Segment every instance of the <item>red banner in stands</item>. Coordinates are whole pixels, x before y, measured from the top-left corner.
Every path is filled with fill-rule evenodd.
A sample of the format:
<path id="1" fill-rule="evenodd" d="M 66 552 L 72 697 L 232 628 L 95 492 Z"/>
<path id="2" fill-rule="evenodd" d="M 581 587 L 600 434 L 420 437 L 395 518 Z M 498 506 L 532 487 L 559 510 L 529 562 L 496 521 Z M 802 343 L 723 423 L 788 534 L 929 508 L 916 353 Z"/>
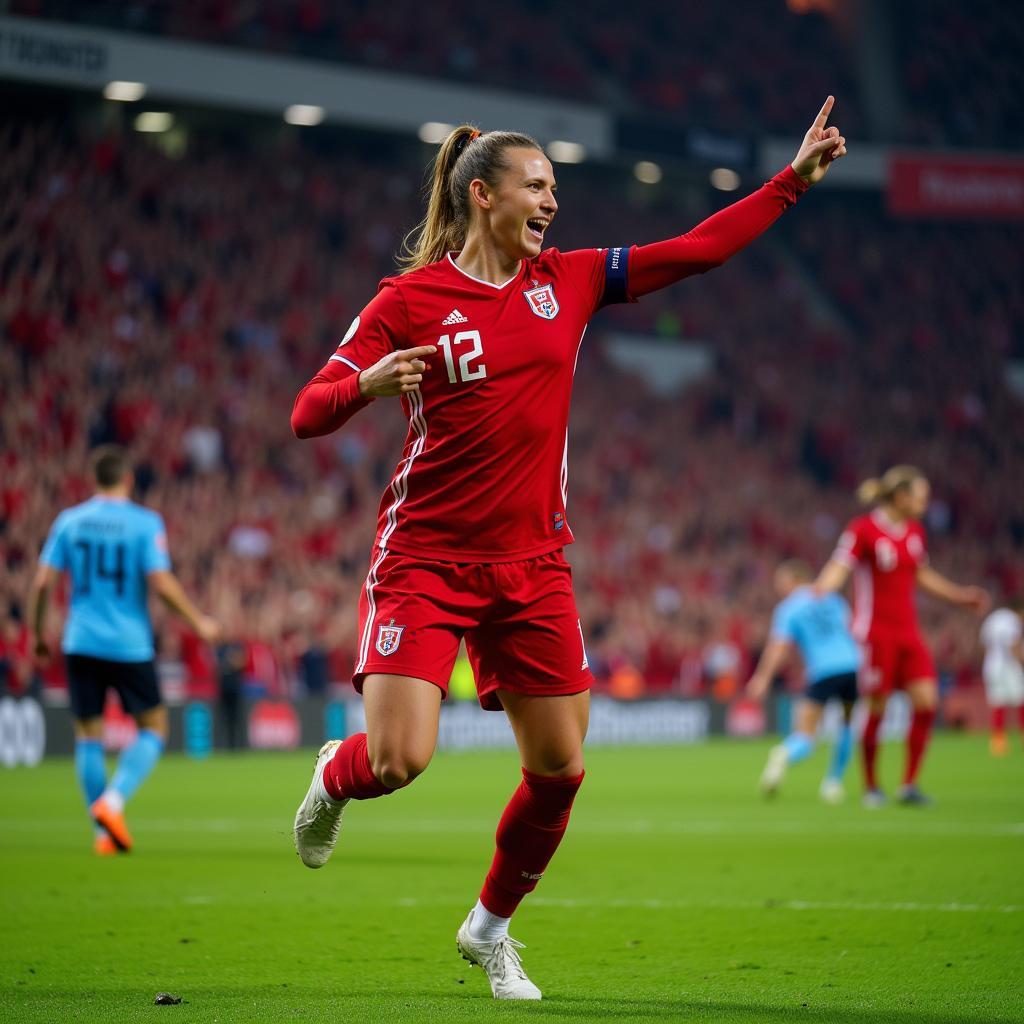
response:
<path id="1" fill-rule="evenodd" d="M 957 219 L 1024 219 L 1024 159 L 921 155 L 894 155 L 889 159 L 887 191 L 889 211 L 897 215 Z"/>

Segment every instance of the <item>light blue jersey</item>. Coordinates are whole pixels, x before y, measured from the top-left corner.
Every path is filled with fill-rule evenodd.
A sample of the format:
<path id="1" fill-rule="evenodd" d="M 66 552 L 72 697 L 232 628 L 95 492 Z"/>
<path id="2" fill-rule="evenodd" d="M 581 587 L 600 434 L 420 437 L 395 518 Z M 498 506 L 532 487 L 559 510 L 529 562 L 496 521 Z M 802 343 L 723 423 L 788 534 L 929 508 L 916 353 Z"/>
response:
<path id="1" fill-rule="evenodd" d="M 860 667 L 861 653 L 849 630 L 850 608 L 842 597 L 834 592 L 818 598 L 809 585 L 798 588 L 781 601 L 774 611 L 771 629 L 771 637 L 796 644 L 804 661 L 808 682 L 812 684 L 824 679 L 857 671 Z"/>
<path id="2" fill-rule="evenodd" d="M 97 496 L 62 512 L 54 522 L 40 557 L 43 563 L 70 574 L 72 586 L 70 607 L 62 642 L 63 652 L 122 662 L 151 661 L 155 653 L 147 600 L 147 574 L 170 569 L 165 527 L 160 514 L 127 500 Z"/>

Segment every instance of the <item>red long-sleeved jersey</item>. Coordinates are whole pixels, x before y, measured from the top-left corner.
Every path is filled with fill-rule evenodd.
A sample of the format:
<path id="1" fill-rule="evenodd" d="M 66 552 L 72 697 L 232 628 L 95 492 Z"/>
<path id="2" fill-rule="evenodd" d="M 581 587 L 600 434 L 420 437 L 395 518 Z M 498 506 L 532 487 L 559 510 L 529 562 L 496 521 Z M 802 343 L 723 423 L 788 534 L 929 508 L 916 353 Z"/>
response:
<path id="1" fill-rule="evenodd" d="M 926 534 L 920 524 L 912 521 L 897 526 L 890 523 L 880 509 L 852 520 L 842 535 L 832 558 L 852 570 L 854 585 L 854 613 L 851 628 L 854 638 L 861 642 L 892 638 L 912 640 L 920 636 L 916 606 L 917 572 L 928 562 Z"/>
<path id="2" fill-rule="evenodd" d="M 291 424 L 298 438 L 332 433 L 368 402 L 358 394 L 358 374 L 392 351 L 425 345 L 438 346 L 418 391 L 401 397 L 410 428 L 402 457 L 380 505 L 377 540 L 380 547 L 423 558 L 463 562 L 498 562 L 532 558 L 573 542 L 567 519 L 567 429 L 573 374 L 580 344 L 591 316 L 604 305 L 628 301 L 719 265 L 763 232 L 808 188 L 789 166 L 753 194 L 719 212 L 682 236 L 644 246 L 560 252 L 553 248 L 520 263 L 517 274 L 499 286 L 471 277 L 458 267 L 451 256 L 407 274 L 383 280 L 377 295 L 353 322 L 333 357 L 296 397 Z"/>

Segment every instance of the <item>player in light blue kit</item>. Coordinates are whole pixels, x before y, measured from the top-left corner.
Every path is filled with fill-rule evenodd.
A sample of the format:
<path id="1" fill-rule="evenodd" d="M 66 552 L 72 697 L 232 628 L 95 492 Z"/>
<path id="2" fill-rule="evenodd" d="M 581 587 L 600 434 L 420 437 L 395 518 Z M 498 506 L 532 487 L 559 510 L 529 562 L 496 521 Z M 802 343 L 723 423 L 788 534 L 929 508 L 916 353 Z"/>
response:
<path id="1" fill-rule="evenodd" d="M 849 632 L 850 610 L 844 599 L 837 594 L 818 596 L 810 585 L 813 575 L 809 566 L 801 560 L 783 562 L 775 572 L 774 587 L 782 599 L 774 611 L 769 641 L 747 686 L 747 696 L 761 701 L 794 647 L 799 650 L 805 665 L 807 689 L 797 709 L 795 729 L 782 743 L 772 749 L 760 780 L 761 791 L 767 796 L 775 795 L 788 765 L 805 760 L 814 749 L 816 733 L 826 702 L 835 697 L 843 705 L 843 723 L 833 751 L 830 765 L 819 791 L 823 800 L 838 804 L 845 796 L 842 779 L 852 751 L 851 712 L 857 698 L 857 676 L 861 658 L 860 649 Z"/>
<path id="2" fill-rule="evenodd" d="M 98 492 L 88 501 L 59 513 L 43 548 L 29 597 L 29 622 L 36 656 L 45 659 L 51 653 L 44 631 L 48 600 L 63 571 L 71 576 L 70 606 L 61 644 L 66 660 L 71 708 L 74 717 L 76 775 L 97 830 L 94 850 L 101 854 L 129 851 L 133 842 L 124 820 L 124 805 L 154 768 L 167 737 L 167 716 L 157 686 L 153 635 L 147 600 L 150 587 L 207 642 L 219 634 L 218 623 L 196 610 L 171 571 L 164 524 L 160 515 L 129 500 L 135 478 L 126 452 L 112 445 L 96 450 L 92 464 Z M 102 741 L 104 703 L 108 686 L 116 689 L 124 710 L 134 718 L 139 730 L 136 740 L 122 752 L 113 778 L 107 783 Z"/>

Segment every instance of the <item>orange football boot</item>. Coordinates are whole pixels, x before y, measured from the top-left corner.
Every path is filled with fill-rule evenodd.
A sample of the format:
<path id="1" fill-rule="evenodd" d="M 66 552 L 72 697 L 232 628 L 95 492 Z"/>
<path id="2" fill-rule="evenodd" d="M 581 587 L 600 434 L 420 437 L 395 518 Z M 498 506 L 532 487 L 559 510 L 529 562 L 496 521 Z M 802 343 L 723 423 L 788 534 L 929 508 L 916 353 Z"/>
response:
<path id="1" fill-rule="evenodd" d="M 132 849 L 133 841 L 127 828 L 123 813 L 117 811 L 101 796 L 90 806 L 90 813 L 95 821 L 105 829 L 120 851 L 128 852 Z"/>
<path id="2" fill-rule="evenodd" d="M 104 831 L 96 836 L 94 842 L 94 852 L 99 856 L 110 856 L 119 854 L 119 848 L 109 834 Z"/>

